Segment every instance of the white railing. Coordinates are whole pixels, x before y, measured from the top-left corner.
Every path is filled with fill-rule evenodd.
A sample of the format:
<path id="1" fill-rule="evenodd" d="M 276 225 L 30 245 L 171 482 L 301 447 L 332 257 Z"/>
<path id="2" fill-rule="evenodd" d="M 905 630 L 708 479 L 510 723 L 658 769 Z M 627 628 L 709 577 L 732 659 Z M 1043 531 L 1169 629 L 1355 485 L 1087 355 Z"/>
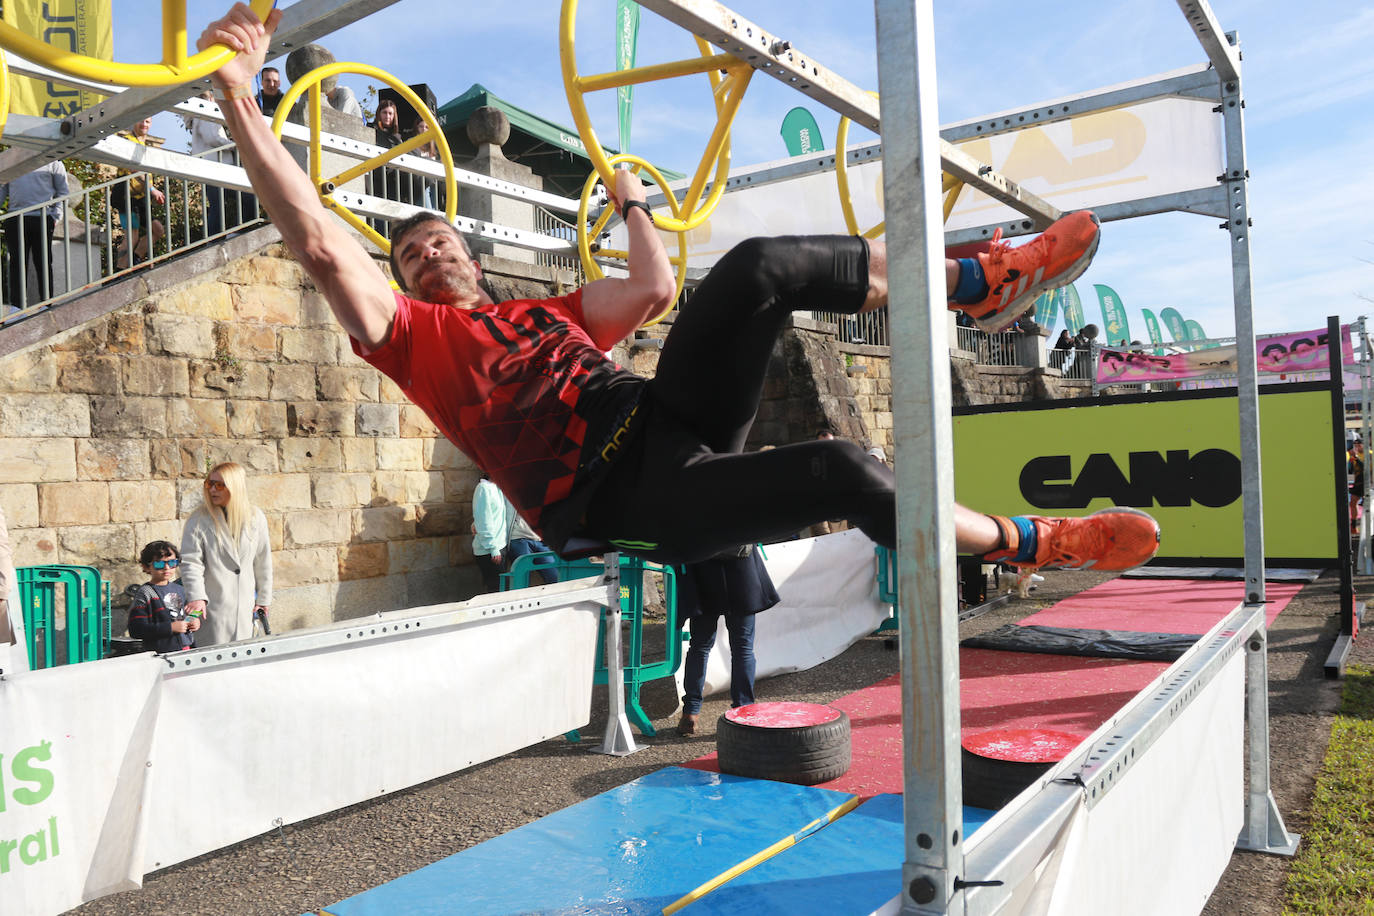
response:
<path id="1" fill-rule="evenodd" d="M 241 229 L 259 220 L 254 196 L 180 178 L 154 178 L 151 183 L 164 195 L 159 204 L 146 189 L 151 177 L 146 173 L 133 173 L 81 189 L 61 198 L 5 213 L 0 219 L 4 232 L 5 271 L 0 272 L 0 322 L 17 321 L 40 312 L 72 294 L 82 292 Z M 129 242 L 138 236 L 131 252 Z"/>
<path id="2" fill-rule="evenodd" d="M 1047 354 L 1047 365 L 1052 369 L 1060 369 L 1064 379 L 1083 380 L 1092 380 L 1095 376 L 1094 368 L 1095 362 L 1093 353 L 1087 350 L 1077 349 L 1058 349 L 1050 348 Z"/>
<path id="3" fill-rule="evenodd" d="M 957 326 L 956 331 L 956 341 L 958 349 L 973 353 L 975 357 L 975 364 L 982 365 L 1013 367 L 1021 365 L 1017 358 L 1018 341 L 1025 335 L 1014 331 L 1006 331 L 998 333 L 988 333 L 973 327 Z"/>
<path id="4" fill-rule="evenodd" d="M 856 315 L 852 314 L 818 311 L 810 313 L 816 321 L 831 323 L 837 327 L 836 338 L 840 342 L 884 346 L 890 346 L 890 340 L 887 309 L 883 308 L 875 311 Z"/>
<path id="5" fill-rule="evenodd" d="M 575 245 L 577 239 L 577 229 L 575 224 L 561 218 L 542 206 L 535 206 L 534 211 L 534 228 L 537 233 L 563 239 Z M 584 281 L 580 258 L 540 251 L 535 251 L 535 264 L 574 271 L 578 284 Z"/>

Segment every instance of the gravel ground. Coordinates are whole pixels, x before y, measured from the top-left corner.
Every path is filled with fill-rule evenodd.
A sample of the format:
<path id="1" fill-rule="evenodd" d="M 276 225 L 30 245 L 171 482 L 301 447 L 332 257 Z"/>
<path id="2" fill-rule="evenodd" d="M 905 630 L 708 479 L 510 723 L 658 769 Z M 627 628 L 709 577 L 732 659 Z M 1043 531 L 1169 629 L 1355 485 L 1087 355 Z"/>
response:
<path id="1" fill-rule="evenodd" d="M 392 795 L 294 825 L 150 875 L 142 889 L 102 898 L 71 911 L 86 916 L 148 916 L 152 914 L 274 916 L 314 911 L 662 767 L 692 759 L 714 748 L 714 720 L 728 708 L 728 699 L 708 700 L 702 714 L 703 733 L 686 740 L 673 733 L 678 702 L 671 680 L 648 684 L 641 699 L 660 736 L 639 740 L 645 749 L 625 758 L 611 758 L 587 752 L 588 738 L 580 747 L 557 738 L 488 763 Z M 1278 618 L 1269 638 L 1271 777 L 1275 797 L 1290 831 L 1301 833 L 1339 695 L 1339 682 L 1323 679 L 1323 664 L 1337 632 L 1338 579 L 1330 573 L 1304 589 Z M 838 658 L 814 669 L 760 682 L 759 699 L 828 702 L 897 672 L 897 655 L 889 638 L 866 637 Z M 1205 911 L 1209 915 L 1278 916 L 1288 858 L 1237 852 Z M 1053 572 L 1029 600 L 1018 600 L 963 625 L 965 636 L 1023 618 L 1037 608 L 1108 579 L 1102 574 Z M 594 695 L 593 720 L 583 735 L 600 736 L 606 719 L 604 687 Z M 1352 659 L 1374 664 L 1374 647 L 1368 639 L 1358 643 Z M 1373 580 L 1357 580 L 1357 592 L 1374 585 Z"/>

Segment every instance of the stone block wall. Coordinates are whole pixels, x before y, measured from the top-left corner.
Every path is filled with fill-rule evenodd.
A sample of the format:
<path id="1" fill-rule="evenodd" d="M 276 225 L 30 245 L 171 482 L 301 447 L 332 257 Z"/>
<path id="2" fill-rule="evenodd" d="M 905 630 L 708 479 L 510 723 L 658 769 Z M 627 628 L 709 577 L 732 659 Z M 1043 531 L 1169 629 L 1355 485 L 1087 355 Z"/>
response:
<path id="1" fill-rule="evenodd" d="M 820 428 L 830 428 L 838 437 L 859 443 L 868 443 L 875 424 L 865 411 L 870 407 L 869 390 L 856 388 L 854 377 L 847 371 L 854 360 L 854 345 L 842 344 L 835 338 L 835 325 L 795 316 L 792 326 L 783 333 L 771 356 L 761 405 L 746 447 L 756 449 L 766 445 L 776 446 L 812 439 Z M 882 348 L 870 347 L 865 349 L 878 351 Z"/>
<path id="2" fill-rule="evenodd" d="M 890 461 L 894 453 L 891 361 L 889 347 L 861 344 L 836 342 L 845 364 L 843 370 L 854 393 L 855 402 L 865 430 L 865 436 L 853 440 L 868 447 L 878 446 L 884 449 Z"/>
<path id="3" fill-rule="evenodd" d="M 102 311 L 79 301 L 52 311 L 92 316 L 75 326 L 28 344 L 0 339 L 0 497 L 19 566 L 59 563 L 97 566 L 117 593 L 145 577 L 134 559 L 144 543 L 159 538 L 179 543 L 184 520 L 198 507 L 206 470 L 218 461 L 236 460 L 248 470 L 251 498 L 267 515 L 274 557 L 274 630 L 292 629 L 380 611 L 462 599 L 475 594 L 481 581 L 471 561 L 471 494 L 479 472 L 391 382 L 354 355 L 322 296 L 278 243 L 196 273 L 174 264 L 99 293 L 111 304 Z M 492 282 L 545 296 L 556 278 L 547 270 L 543 282 L 492 277 Z"/>

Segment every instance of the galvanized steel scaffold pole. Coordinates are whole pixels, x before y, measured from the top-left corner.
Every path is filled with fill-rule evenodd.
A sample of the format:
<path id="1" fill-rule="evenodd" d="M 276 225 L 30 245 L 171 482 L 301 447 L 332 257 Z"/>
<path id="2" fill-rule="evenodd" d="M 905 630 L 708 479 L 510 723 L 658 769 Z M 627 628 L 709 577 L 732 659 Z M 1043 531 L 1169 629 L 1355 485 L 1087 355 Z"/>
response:
<path id="1" fill-rule="evenodd" d="M 1225 145 L 1225 171 L 1219 178 L 1230 205 L 1226 222 L 1221 225 L 1230 238 L 1238 369 L 1237 391 L 1242 469 L 1246 605 L 1261 606 L 1265 603 L 1264 550 L 1257 367 L 1253 313 L 1248 184 L 1239 44 L 1234 35 L 1225 34 L 1206 0 L 1176 0 L 1213 65 L 1219 81 Z M 1244 825 L 1238 843 L 1238 848 L 1290 855 L 1297 850 L 1298 838 L 1287 831 L 1270 788 L 1268 715 L 1267 628 L 1262 626 L 1247 642 L 1246 683 L 1248 786 Z"/>
<path id="2" fill-rule="evenodd" d="M 903 914 L 963 913 L 963 899 L 955 881 L 963 872 L 962 797 L 955 566 L 951 388 L 947 356 L 939 126 L 937 112 L 932 0 L 876 0 L 877 42 L 885 157 L 884 184 L 893 363 L 893 404 L 897 451 L 896 464 L 902 697 L 905 842 L 901 895 Z"/>

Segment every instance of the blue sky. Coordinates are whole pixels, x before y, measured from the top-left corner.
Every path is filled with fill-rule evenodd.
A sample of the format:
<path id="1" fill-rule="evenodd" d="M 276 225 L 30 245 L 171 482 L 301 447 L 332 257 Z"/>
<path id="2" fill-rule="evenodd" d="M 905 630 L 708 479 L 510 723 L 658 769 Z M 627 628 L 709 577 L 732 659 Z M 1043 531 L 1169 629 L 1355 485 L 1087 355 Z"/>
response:
<path id="1" fill-rule="evenodd" d="M 1244 54 L 1256 330 L 1261 333 L 1319 328 L 1332 313 L 1347 321 L 1370 311 L 1374 292 L 1374 184 L 1366 177 L 1374 147 L 1374 55 L 1374 7 L 1331 0 L 1310 0 L 1298 8 L 1271 0 L 1213 0 L 1223 28 L 1239 32 Z M 1020 3 L 963 0 L 936 4 L 940 122 L 954 122 L 1205 62 L 1203 53 L 1174 1 L 1146 0 L 1112 6 L 1077 0 Z M 557 49 L 558 14 L 555 0 L 508 0 L 496 5 L 446 0 L 401 0 L 393 6 L 320 41 L 339 58 L 379 66 L 409 83 L 428 82 L 442 105 L 477 81 L 513 103 L 569 125 Z M 1090 319 L 1101 323 L 1090 284 L 1105 283 L 1121 294 L 1137 338 L 1145 335 L 1139 311 L 1173 306 L 1217 337 L 1234 333 L 1228 239 L 1213 217 L 1171 214 L 1107 224 L 1096 261 L 1078 284 Z M 867 3 L 783 0 L 736 0 L 728 5 L 856 84 L 876 89 L 873 14 Z M 714 120 L 704 76 L 638 87 L 632 149 L 659 165 L 692 171 Z M 787 155 L 778 131 L 783 115 L 796 104 L 812 109 L 831 147 L 837 117 L 768 77 L 755 77 L 732 132 L 735 165 L 776 160 Z M 612 70 L 613 1 L 582 0 L 577 33 L 581 71 Z M 156 4 L 144 11 L 120 10 L 115 26 L 116 58 L 132 62 L 160 58 Z M 686 58 L 696 53 L 689 34 L 644 10 L 639 52 L 641 64 Z M 613 93 L 589 96 L 593 120 L 608 144 L 615 145 Z M 222 4 L 193 0 L 187 7 L 192 34 L 221 10 Z M 154 125 L 174 149 L 186 146 L 183 132 L 165 115 Z M 368 80 L 344 78 L 365 99 Z M 866 138 L 856 129 L 850 143 Z"/>

